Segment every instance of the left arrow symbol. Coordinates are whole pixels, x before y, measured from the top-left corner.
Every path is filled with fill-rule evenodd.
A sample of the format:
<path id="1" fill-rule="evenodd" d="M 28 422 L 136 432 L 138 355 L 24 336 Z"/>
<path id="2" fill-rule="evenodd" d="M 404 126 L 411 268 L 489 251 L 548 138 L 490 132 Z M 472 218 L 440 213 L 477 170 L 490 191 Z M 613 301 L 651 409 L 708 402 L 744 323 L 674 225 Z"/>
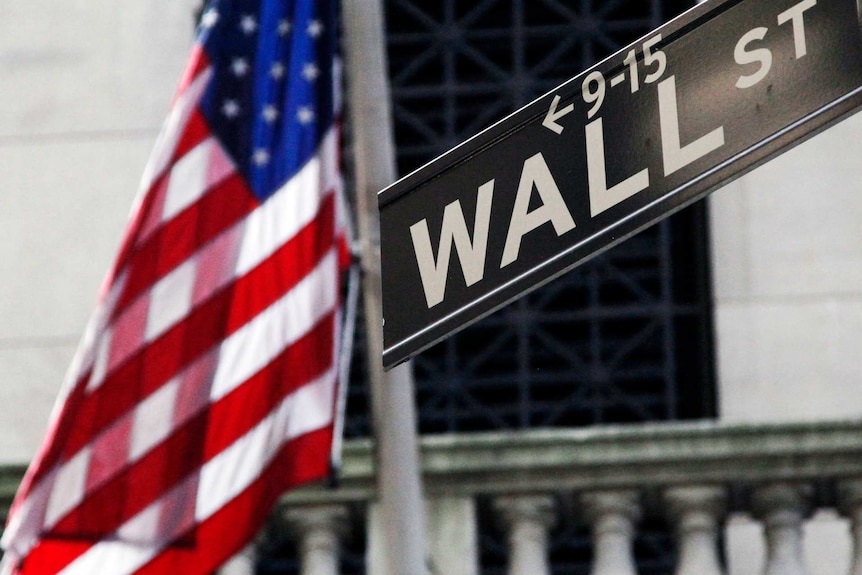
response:
<path id="1" fill-rule="evenodd" d="M 543 126 L 553 131 L 557 134 L 561 134 L 565 128 L 556 122 L 557 121 L 574 110 L 574 105 L 570 104 L 559 110 L 557 108 L 562 98 L 556 94 L 542 123 Z"/>

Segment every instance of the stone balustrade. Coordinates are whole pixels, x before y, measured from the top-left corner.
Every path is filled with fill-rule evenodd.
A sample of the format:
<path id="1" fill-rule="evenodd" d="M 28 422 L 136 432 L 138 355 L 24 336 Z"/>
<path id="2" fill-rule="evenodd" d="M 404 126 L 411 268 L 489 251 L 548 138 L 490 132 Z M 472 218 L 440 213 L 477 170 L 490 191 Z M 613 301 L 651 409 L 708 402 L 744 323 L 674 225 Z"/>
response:
<path id="1" fill-rule="evenodd" d="M 429 548 L 434 572 L 474 575 L 479 572 L 476 543 L 476 497 L 490 498 L 499 524 L 507 533 L 510 574 L 549 574 L 547 541 L 558 512 L 557 497 L 574 496 L 580 519 L 590 527 L 592 542 L 592 575 L 636 575 L 633 544 L 639 522 L 647 514 L 658 514 L 674 529 L 677 552 L 675 575 L 722 575 L 728 572 L 724 534 L 730 514 L 742 514 L 761 526 L 764 555 L 759 575 L 810 575 L 804 556 L 804 525 L 819 504 L 834 507 L 849 520 L 853 557 L 846 557 L 849 575 L 862 575 L 862 422 L 742 425 L 696 422 L 424 437 L 421 444 L 425 493 L 429 511 Z M 335 490 L 313 487 L 290 493 L 282 503 L 296 515 L 320 505 L 355 505 L 374 500 L 373 444 L 369 441 L 353 441 L 346 444 L 341 487 Z M 366 558 L 369 573 L 382 574 L 373 540 Z M 458 520 L 440 521 L 441 509 Z"/>
<path id="2" fill-rule="evenodd" d="M 826 507 L 841 515 L 847 543 L 839 575 L 862 575 L 862 422 L 738 425 L 701 422 L 423 437 L 421 442 L 424 488 L 428 511 L 430 573 L 473 575 L 480 573 L 477 538 L 477 500 L 488 501 L 508 546 L 508 574 L 550 574 L 548 536 L 564 511 L 588 526 L 592 542 L 592 575 L 636 575 L 633 544 L 639 524 L 647 517 L 658 517 L 673 529 L 676 552 L 675 575 L 737 575 L 728 565 L 735 538 L 726 536 L 733 515 L 756 525 L 763 556 L 757 575 L 818 575 L 809 568 L 817 558 L 805 557 L 807 525 L 813 513 Z M 367 532 L 366 572 L 387 575 L 382 566 L 380 551 L 392 542 L 381 541 L 375 525 L 381 514 L 376 511 L 373 444 L 366 439 L 345 443 L 341 484 L 336 490 L 314 485 L 294 491 L 283 498 L 279 518 L 297 543 L 303 575 L 337 575 L 340 541 L 347 531 L 349 513 L 364 509 Z M 232 574 L 252 573 L 251 549 L 226 571 Z M 0 470 L 0 496 L 10 497 L 11 479 L 19 470 Z"/>

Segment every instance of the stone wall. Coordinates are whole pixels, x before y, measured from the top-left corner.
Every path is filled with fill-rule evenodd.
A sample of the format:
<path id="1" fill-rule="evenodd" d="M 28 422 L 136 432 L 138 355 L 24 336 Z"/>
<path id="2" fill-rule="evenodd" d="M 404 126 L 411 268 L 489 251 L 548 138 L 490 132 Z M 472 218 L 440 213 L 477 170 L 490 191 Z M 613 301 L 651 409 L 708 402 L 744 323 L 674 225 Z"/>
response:
<path id="1" fill-rule="evenodd" d="M 712 253 L 718 352 L 720 411 L 722 418 L 737 421 L 779 421 L 862 417 L 862 397 L 859 376 L 862 365 L 862 160 L 862 114 L 857 114 L 711 195 Z"/>
<path id="2" fill-rule="evenodd" d="M 862 114 L 855 115 L 713 194 L 710 199 L 718 374 L 719 413 L 722 420 L 733 422 L 776 422 L 862 418 L 862 200 Z M 805 553 L 812 575 L 845 572 L 850 540 L 846 522 L 827 509 L 807 521 Z M 761 572 L 764 551 L 758 535 L 763 528 L 744 515 L 737 515 L 728 523 L 727 540 L 731 575 L 753 575 Z"/>
<path id="3" fill-rule="evenodd" d="M 0 464 L 28 461 L 42 439 L 49 412 L 116 249 L 145 164 L 168 108 L 193 39 L 193 0 L 75 0 L 60 2 L 49 0 L 6 0 L 0 10 L 0 188 L 3 199 L 0 215 L 0 409 Z"/>

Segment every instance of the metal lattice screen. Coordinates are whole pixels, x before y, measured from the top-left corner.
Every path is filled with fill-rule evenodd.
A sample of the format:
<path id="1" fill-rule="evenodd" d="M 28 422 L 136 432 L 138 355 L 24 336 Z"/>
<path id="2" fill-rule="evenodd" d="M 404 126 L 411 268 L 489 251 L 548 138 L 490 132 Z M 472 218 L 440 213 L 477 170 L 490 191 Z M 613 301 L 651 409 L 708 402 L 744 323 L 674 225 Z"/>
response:
<path id="1" fill-rule="evenodd" d="M 418 356 L 414 361 L 420 432 L 435 433 L 570 426 L 708 417 L 714 416 L 712 337 L 705 208 L 701 203 L 646 231 Z M 689 2 L 649 0 L 485 0 L 477 3 L 452 0 L 386 0 L 391 89 L 399 170 L 404 175 L 668 20 L 689 6 Z M 592 554 L 587 528 L 572 513 L 563 513 L 551 534 L 549 553 L 553 574 L 587 575 Z M 640 528 L 634 545 L 639 572 L 652 575 L 671 574 L 675 549 L 664 523 L 648 519 Z M 479 500 L 480 571 L 486 575 L 505 572 L 507 557 L 505 538 L 487 501 Z M 347 430 L 352 435 L 369 435 L 368 394 L 356 378 L 352 383 Z"/>
<path id="2" fill-rule="evenodd" d="M 420 432 L 436 433 L 592 425 L 714 416 L 714 376 L 705 208 L 701 202 L 638 235 L 548 285 L 421 354 L 414 361 Z M 688 7 L 694 0 L 385 0 L 394 125 L 400 174 L 409 172 L 656 27 Z M 591 557 L 587 528 L 570 513 L 563 513 L 552 533 L 550 556 L 555 575 L 587 575 Z M 674 549 L 665 525 L 648 521 L 640 528 L 635 548 L 640 573 L 651 575 L 671 574 Z M 360 324 L 349 394 L 346 433 L 350 437 L 370 435 L 370 400 L 365 381 L 365 345 Z M 479 500 L 481 572 L 487 575 L 505 572 L 507 545 L 487 501 Z M 296 573 L 289 544 L 275 544 L 264 554 L 274 561 L 261 564 L 262 573 Z M 348 542 L 341 570 L 345 573 L 365 573 L 361 558 L 364 540 L 360 537 Z M 360 518 L 354 524 L 361 534 Z"/>
<path id="3" fill-rule="evenodd" d="M 709 283 L 704 209 L 702 203 L 646 231 L 418 356 L 414 361 L 421 432 L 430 433 L 568 426 L 705 417 L 714 415 Z M 391 86 L 399 171 L 405 174 L 678 14 L 689 2 L 629 0 L 485 0 L 477 3 L 451 0 L 387 0 L 386 6 Z M 347 430 L 350 435 L 368 435 L 368 398 L 361 377 L 353 380 Z"/>

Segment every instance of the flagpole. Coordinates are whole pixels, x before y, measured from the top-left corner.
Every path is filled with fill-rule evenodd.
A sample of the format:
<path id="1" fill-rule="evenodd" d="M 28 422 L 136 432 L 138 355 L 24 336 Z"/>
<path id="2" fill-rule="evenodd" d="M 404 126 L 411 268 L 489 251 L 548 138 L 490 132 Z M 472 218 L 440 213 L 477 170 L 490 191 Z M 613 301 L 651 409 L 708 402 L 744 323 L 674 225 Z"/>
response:
<path id="1" fill-rule="evenodd" d="M 357 319 L 358 300 L 360 276 L 361 271 L 359 262 L 355 260 L 351 262 L 348 274 L 341 337 L 339 348 L 338 381 L 334 419 L 333 438 L 330 459 L 330 481 L 333 485 L 337 485 L 341 470 L 344 428 L 349 376 L 353 355 L 353 344 Z"/>
<path id="2" fill-rule="evenodd" d="M 380 280 L 379 224 L 376 193 L 394 181 L 396 175 L 381 0 L 342 0 L 349 90 L 348 95 L 356 166 L 357 214 L 363 276 L 364 305 L 367 328 L 369 360 L 368 365 L 376 443 L 378 526 L 372 526 L 383 540 L 374 545 L 375 533 L 369 537 L 374 552 L 383 554 L 375 575 L 423 575 L 428 572 L 426 561 L 426 526 L 420 474 L 413 378 L 409 362 L 383 372 L 382 306 Z"/>

